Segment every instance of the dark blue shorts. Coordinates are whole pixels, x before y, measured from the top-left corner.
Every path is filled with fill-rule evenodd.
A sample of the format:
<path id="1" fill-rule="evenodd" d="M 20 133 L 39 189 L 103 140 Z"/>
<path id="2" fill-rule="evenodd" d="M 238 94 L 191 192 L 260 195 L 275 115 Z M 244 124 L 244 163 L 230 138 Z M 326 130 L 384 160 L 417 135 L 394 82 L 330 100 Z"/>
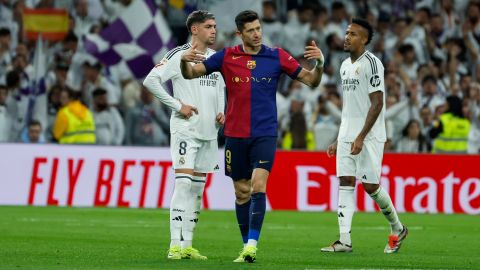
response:
<path id="1" fill-rule="evenodd" d="M 233 179 L 234 181 L 242 179 L 251 179 L 253 170 L 257 168 L 261 168 L 270 172 L 273 165 L 277 144 L 277 137 L 271 137 L 240 138 L 226 137 L 225 152 L 225 174 Z"/>

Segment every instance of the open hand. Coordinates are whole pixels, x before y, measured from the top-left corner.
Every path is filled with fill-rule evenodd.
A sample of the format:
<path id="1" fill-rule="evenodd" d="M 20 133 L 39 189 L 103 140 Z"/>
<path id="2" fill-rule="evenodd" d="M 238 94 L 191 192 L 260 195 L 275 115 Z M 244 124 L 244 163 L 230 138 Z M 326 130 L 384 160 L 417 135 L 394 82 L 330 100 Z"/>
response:
<path id="1" fill-rule="evenodd" d="M 197 50 L 197 44 L 193 44 L 191 48 L 186 51 L 182 54 L 181 60 L 187 62 L 191 62 L 198 63 L 203 61 L 206 59 L 205 55 L 201 51 Z"/>

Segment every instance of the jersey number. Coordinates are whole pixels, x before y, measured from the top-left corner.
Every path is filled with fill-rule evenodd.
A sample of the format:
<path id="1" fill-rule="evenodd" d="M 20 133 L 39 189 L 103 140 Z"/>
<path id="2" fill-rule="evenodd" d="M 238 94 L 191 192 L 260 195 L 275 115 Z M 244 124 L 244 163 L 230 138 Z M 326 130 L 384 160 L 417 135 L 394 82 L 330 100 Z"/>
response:
<path id="1" fill-rule="evenodd" d="M 185 141 L 181 141 L 183 142 L 180 142 L 179 147 L 180 145 L 179 153 L 180 155 L 184 155 L 186 154 L 186 150 L 187 144 Z"/>
<path id="2" fill-rule="evenodd" d="M 231 151 L 229 150 L 228 149 L 225 153 L 225 158 L 227 159 L 225 159 L 227 164 L 231 164 Z"/>

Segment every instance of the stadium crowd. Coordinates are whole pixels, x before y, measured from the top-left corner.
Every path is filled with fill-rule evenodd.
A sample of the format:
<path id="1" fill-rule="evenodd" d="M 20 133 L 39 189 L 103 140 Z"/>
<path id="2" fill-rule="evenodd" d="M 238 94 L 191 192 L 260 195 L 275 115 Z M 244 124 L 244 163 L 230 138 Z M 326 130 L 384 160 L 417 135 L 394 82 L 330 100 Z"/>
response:
<path id="1" fill-rule="evenodd" d="M 320 87 L 312 89 L 285 76 L 278 86 L 277 99 L 279 127 L 278 142 L 282 149 L 325 150 L 337 137 L 341 116 L 342 96 L 339 79 L 340 64 L 349 55 L 343 52 L 343 38 L 351 17 L 365 17 L 376 29 L 369 50 L 382 60 L 385 68 L 387 142 L 384 150 L 395 152 L 432 152 L 434 137 L 439 135 L 440 118 L 449 110 L 447 99 L 460 104 L 458 116 L 469 123 L 470 129 L 463 135 L 468 143 L 468 153 L 480 153 L 480 1 L 454 0 L 329 1 L 307 0 L 286 1 L 282 0 L 266 1 L 205 0 L 201 1 L 156 1 L 180 45 L 189 40 L 184 18 L 194 9 L 208 9 L 217 16 L 217 49 L 241 43 L 235 35 L 234 15 L 244 9 L 255 9 L 262 17 L 264 44 L 271 46 L 279 46 L 290 52 L 304 66 L 312 66 L 302 56 L 306 44 L 312 40 L 316 41 L 325 56 L 325 70 Z M 142 81 L 125 72 L 109 69 L 84 51 L 82 37 L 89 33 L 99 33 L 131 4 L 132 0 L 73 1 L 63 0 L 0 0 L 0 142 L 28 142 L 69 143 L 62 139 L 69 117 L 61 110 L 65 106 L 71 106 L 74 113 L 86 122 L 89 118 L 96 138 L 89 141 L 104 145 L 148 145 L 167 146 L 169 142 L 169 111 L 154 98 L 142 85 Z M 48 71 L 45 81 L 47 100 L 35 103 L 38 108 L 31 108 L 31 94 L 28 87 L 34 71 L 33 64 L 35 41 L 26 40 L 22 32 L 22 10 L 26 8 L 66 8 L 70 13 L 69 31 L 63 41 L 49 43 L 47 63 Z M 35 111 L 43 109 L 48 113 L 46 121 L 35 119 Z"/>

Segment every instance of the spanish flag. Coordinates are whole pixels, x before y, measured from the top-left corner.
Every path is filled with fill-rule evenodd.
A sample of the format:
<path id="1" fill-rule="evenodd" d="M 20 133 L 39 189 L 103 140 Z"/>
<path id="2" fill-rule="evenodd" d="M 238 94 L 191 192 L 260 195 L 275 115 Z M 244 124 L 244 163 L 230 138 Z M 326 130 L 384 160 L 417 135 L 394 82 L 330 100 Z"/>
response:
<path id="1" fill-rule="evenodd" d="M 38 34 L 42 32 L 42 37 L 47 40 L 54 41 L 62 40 L 66 35 L 68 31 L 69 21 L 68 14 L 66 10 L 58 9 L 24 9 L 23 16 L 23 21 L 24 33 L 28 39 L 37 39 Z"/>

